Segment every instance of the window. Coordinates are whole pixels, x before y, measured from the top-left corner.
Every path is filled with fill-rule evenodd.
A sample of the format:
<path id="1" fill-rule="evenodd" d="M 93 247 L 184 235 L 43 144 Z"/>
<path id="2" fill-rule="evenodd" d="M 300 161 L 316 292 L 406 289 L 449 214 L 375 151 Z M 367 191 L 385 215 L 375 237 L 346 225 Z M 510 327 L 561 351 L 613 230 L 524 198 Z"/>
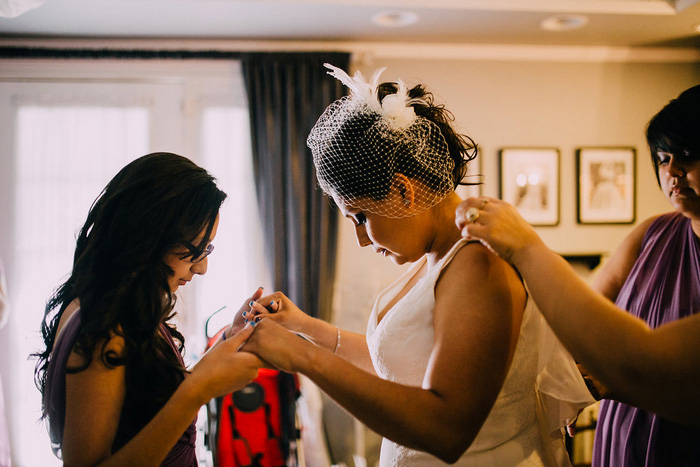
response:
<path id="1" fill-rule="evenodd" d="M 189 157 L 215 175 L 229 196 L 222 210 L 219 231 L 206 280 L 196 279 L 178 300 L 178 326 L 186 336 L 189 361 L 194 361 L 205 347 L 203 323 L 213 311 L 227 304 L 229 312 L 220 314 L 225 320 L 257 286 L 265 284 L 265 271 L 261 257 L 260 236 L 250 158 L 248 120 L 239 69 L 231 63 L 192 64 L 164 63 L 103 63 L 98 61 L 67 65 L 39 63 L 23 70 L 25 76 L 8 78 L 0 85 L 0 197 L 0 255 L 5 263 L 11 308 L 9 324 L 0 333 L 0 365 L 14 462 L 18 465 L 60 465 L 51 452 L 45 427 L 40 422 L 40 398 L 32 380 L 35 361 L 26 357 L 42 347 L 39 328 L 46 300 L 70 272 L 76 235 L 94 199 L 117 171 L 134 158 L 152 151 L 172 151 Z M 12 62 L 0 69 L 12 71 Z"/>
<path id="2" fill-rule="evenodd" d="M 228 324 L 233 314 L 256 289 L 269 283 L 269 275 L 264 259 L 261 227 L 259 223 L 252 164 L 248 110 L 242 107 L 207 107 L 203 112 L 201 121 L 202 133 L 202 161 L 204 166 L 217 177 L 219 187 L 228 194 L 220 213 L 219 233 L 215 242 L 216 250 L 209 261 L 206 280 L 198 280 L 196 306 L 202 312 L 195 315 L 201 320 L 196 324 L 202 338 L 204 338 L 204 319 L 226 305 L 226 312 L 218 313 L 212 320 L 209 327 L 214 332 Z M 193 336 L 188 343 L 188 349 L 203 349 L 205 344 Z M 238 154 L 246 155 L 246 157 L 232 157 Z"/>

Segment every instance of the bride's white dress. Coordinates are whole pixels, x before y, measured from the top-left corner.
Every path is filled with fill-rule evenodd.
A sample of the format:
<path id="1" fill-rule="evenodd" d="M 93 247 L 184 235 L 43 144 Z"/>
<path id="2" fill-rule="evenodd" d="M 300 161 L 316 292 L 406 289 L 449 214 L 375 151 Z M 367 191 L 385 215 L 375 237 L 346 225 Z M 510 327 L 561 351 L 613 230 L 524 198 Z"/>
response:
<path id="1" fill-rule="evenodd" d="M 594 402 L 573 360 L 553 334 L 532 300 L 528 299 L 514 356 L 504 384 L 492 409 L 471 446 L 455 465 L 486 466 L 570 465 L 563 442 L 563 427 L 574 419 L 579 409 Z M 418 261 L 403 275 L 378 296 L 368 323 L 367 342 L 375 370 L 380 377 L 405 385 L 424 387 L 426 370 L 434 342 L 433 312 L 435 303 L 434 288 L 441 271 L 448 265 L 457 251 L 468 242 L 462 239 L 435 266 L 426 271 L 414 286 L 378 321 L 378 315 L 417 273 L 428 267 L 426 257 Z M 380 466 L 428 466 L 447 465 L 432 455 L 404 447 L 385 438 L 381 445 Z M 464 297 L 475 296 L 466 292 Z"/>

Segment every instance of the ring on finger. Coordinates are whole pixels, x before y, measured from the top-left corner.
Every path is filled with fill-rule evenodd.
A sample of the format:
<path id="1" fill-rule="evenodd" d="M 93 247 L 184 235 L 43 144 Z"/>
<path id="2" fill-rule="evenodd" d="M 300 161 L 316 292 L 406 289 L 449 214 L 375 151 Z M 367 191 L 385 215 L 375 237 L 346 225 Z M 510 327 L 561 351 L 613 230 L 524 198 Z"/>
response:
<path id="1" fill-rule="evenodd" d="M 465 220 L 470 223 L 475 222 L 478 218 L 480 214 L 478 209 L 474 207 L 471 207 L 466 211 L 465 216 Z"/>
<path id="2" fill-rule="evenodd" d="M 483 210 L 489 199 L 483 198 L 481 199 L 481 203 L 479 207 L 479 210 Z"/>

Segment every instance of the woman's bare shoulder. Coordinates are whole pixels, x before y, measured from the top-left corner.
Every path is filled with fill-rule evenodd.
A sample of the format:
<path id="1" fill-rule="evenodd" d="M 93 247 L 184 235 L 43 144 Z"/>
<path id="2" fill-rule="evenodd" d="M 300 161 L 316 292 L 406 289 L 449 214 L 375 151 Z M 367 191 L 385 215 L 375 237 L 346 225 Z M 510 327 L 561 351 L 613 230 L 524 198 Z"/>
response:
<path id="1" fill-rule="evenodd" d="M 123 356 L 125 349 L 125 341 L 119 329 L 109 332 L 109 339 L 98 339 L 92 354 L 92 358 L 88 359 L 86 355 L 74 346 L 68 358 L 67 363 L 68 367 L 83 367 L 90 360 L 90 365 L 96 364 L 105 366 L 103 356 L 108 353 L 115 356 Z M 60 320 L 56 336 L 56 341 L 62 337 L 62 332 L 71 319 L 75 318 L 76 314 L 80 309 L 80 303 L 78 299 L 74 299 L 66 308 Z"/>
<path id="2" fill-rule="evenodd" d="M 453 260 L 444 268 L 443 275 L 456 275 L 460 277 L 465 277 L 471 279 L 483 280 L 495 273 L 502 274 L 506 277 L 510 275 L 517 277 L 515 271 L 507 262 L 503 260 L 479 242 L 468 242 L 455 253 Z"/>
<path id="3" fill-rule="evenodd" d="M 518 275 L 511 266 L 479 242 L 470 242 L 459 249 L 452 260 L 443 270 L 436 286 L 436 294 L 454 294 L 458 295 L 479 293 L 484 295 L 491 294 L 517 294 L 520 290 L 524 295 L 524 288 Z"/>

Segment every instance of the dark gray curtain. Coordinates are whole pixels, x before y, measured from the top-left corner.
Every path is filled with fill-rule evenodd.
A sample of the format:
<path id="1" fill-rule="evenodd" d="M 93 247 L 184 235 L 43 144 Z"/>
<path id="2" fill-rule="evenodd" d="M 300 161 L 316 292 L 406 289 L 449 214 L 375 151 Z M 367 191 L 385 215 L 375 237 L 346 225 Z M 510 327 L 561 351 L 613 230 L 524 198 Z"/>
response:
<path id="1" fill-rule="evenodd" d="M 267 260 L 273 276 L 274 287 L 288 295 L 306 314 L 330 320 L 335 268 L 337 239 L 337 212 L 330 199 L 324 196 L 318 187 L 311 154 L 306 145 L 306 139 L 316 120 L 328 105 L 345 94 L 342 84 L 326 73 L 323 63 L 330 63 L 347 71 L 350 57 L 347 53 L 252 53 L 241 56 L 250 114 L 253 162 L 258 202 L 265 238 Z"/>

